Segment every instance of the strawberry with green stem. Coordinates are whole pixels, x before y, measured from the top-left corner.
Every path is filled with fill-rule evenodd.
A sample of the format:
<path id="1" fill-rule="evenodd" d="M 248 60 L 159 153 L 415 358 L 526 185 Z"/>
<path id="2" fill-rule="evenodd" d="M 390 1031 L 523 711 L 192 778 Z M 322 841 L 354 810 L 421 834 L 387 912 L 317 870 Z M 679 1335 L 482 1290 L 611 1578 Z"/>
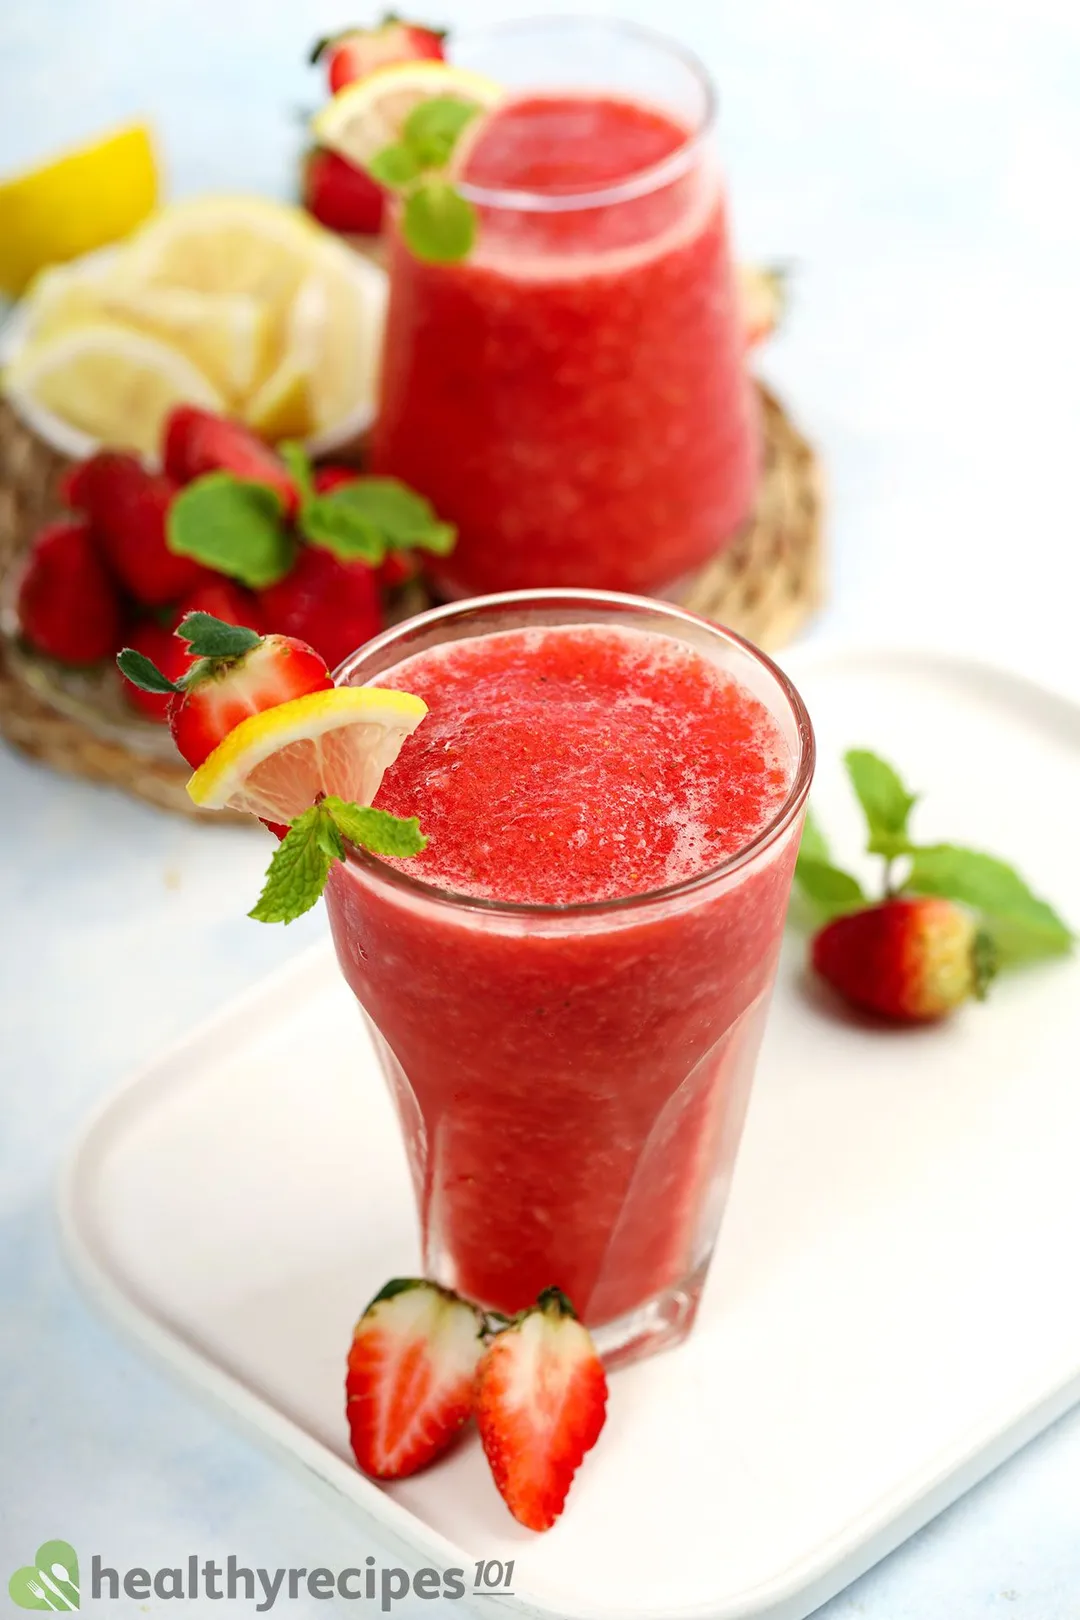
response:
<path id="1" fill-rule="evenodd" d="M 854 1006 L 897 1021 L 918 1022 L 940 1018 L 971 997 L 982 999 L 997 968 L 1067 953 L 1075 943 L 1073 933 L 1046 901 L 1038 897 L 1012 867 L 990 855 L 953 844 L 919 844 L 912 839 L 910 821 L 917 799 L 890 764 L 868 750 L 856 749 L 845 754 L 845 766 L 867 822 L 867 852 L 883 859 L 881 901 L 873 904 L 854 875 L 835 865 L 821 830 L 808 815 L 796 867 L 796 885 L 823 925 L 812 940 L 813 969 Z"/>

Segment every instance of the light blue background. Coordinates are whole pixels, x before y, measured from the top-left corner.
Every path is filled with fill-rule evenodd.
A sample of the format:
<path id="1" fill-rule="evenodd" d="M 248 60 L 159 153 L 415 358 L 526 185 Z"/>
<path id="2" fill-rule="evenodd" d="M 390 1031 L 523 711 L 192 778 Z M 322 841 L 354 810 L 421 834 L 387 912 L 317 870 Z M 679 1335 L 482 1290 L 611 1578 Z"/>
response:
<path id="1" fill-rule="evenodd" d="M 1055 0 L 922 0 L 873 6 L 862 0 L 630 0 L 610 9 L 657 23 L 697 47 L 718 76 L 739 246 L 744 257 L 792 259 L 797 267 L 794 311 L 764 364 L 823 448 L 831 480 L 834 591 L 817 633 L 942 642 L 996 652 L 1080 688 L 1074 667 L 1077 571 L 1074 463 L 1080 427 L 1080 11 Z M 267 851 L 259 835 L 186 826 L 104 792 L 54 778 L 0 751 L 0 1065 L 0 1574 L 29 1559 L 41 1539 L 58 1534 L 122 1567 L 172 1565 L 191 1552 L 258 1565 L 346 1566 L 381 1547 L 118 1342 L 76 1295 L 57 1254 L 50 1204 L 56 1160 L 86 1111 L 122 1074 L 321 931 L 317 918 L 277 931 L 245 921 Z M 300 139 L 299 111 L 319 98 L 318 78 L 302 65 L 312 38 L 354 19 L 345 0 L 9 0 L 0 11 L 0 171 L 138 112 L 152 115 L 173 189 L 287 190 Z M 1080 1415 L 1074 1413 L 820 1613 L 829 1620 L 1076 1620 L 1080 1613 Z M 508 5 L 457 2 L 433 20 L 461 23 L 515 14 Z M 147 1607 L 123 1599 L 108 1613 L 134 1617 Z M 327 1605 L 300 1601 L 287 1614 L 325 1613 Z M 395 1612 L 430 1614 L 431 1606 L 412 1602 Z"/>

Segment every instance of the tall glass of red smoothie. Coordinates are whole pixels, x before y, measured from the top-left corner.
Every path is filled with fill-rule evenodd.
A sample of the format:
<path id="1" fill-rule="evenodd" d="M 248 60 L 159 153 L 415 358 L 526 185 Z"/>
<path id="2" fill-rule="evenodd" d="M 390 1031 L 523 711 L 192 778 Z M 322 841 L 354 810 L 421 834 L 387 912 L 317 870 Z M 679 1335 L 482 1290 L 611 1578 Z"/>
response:
<path id="1" fill-rule="evenodd" d="M 390 300 L 380 409 L 374 435 L 374 465 L 420 489 L 460 531 L 455 553 L 437 566 L 443 594 L 460 597 L 496 590 L 574 586 L 654 593 L 669 591 L 733 539 L 752 508 L 759 472 L 759 424 L 732 268 L 724 192 L 712 145 L 714 91 L 700 63 L 664 38 L 628 24 L 584 17 L 512 23 L 454 41 L 453 58 L 504 86 L 505 99 L 466 130 L 454 158 L 455 179 L 479 214 L 479 239 L 465 263 L 423 263 L 390 226 Z"/>
<path id="2" fill-rule="evenodd" d="M 358 851 L 332 872 L 326 898 L 341 968 L 369 1019 L 405 1133 L 429 1274 L 494 1310 L 515 1313 L 551 1284 L 567 1292 L 613 1362 L 680 1340 L 693 1322 L 727 1194 L 771 987 L 813 761 L 812 729 L 800 698 L 780 671 L 740 638 L 679 610 L 611 593 L 511 593 L 429 612 L 374 639 L 338 671 L 340 682 L 399 686 L 423 696 L 430 712 L 385 778 L 375 803 L 419 818 L 430 842 L 421 857 L 389 862 Z"/>

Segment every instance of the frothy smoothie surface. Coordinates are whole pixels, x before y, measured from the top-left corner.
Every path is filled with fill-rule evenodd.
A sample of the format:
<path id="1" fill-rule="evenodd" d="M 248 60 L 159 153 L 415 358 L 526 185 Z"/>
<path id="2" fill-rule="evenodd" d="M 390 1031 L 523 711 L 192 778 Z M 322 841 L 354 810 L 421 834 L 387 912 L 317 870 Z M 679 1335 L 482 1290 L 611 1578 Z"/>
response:
<path id="1" fill-rule="evenodd" d="M 659 634 L 597 626 L 519 629 L 445 644 L 414 656 L 378 678 L 377 684 L 412 691 L 428 702 L 430 712 L 384 779 L 376 804 L 400 815 L 417 815 L 430 842 L 422 855 L 397 864 L 432 885 L 477 897 L 540 904 L 598 901 L 642 893 L 698 875 L 744 847 L 777 815 L 792 781 L 792 756 L 771 714 L 746 689 L 700 653 Z"/>

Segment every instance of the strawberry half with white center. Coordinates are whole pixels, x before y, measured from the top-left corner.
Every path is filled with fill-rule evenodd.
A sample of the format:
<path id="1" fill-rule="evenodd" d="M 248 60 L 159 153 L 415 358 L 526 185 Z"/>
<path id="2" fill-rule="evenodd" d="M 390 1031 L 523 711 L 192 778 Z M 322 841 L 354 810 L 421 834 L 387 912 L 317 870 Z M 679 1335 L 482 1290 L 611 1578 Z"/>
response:
<path id="1" fill-rule="evenodd" d="M 116 659 L 123 675 L 136 686 L 153 693 L 172 695 L 168 721 L 178 749 L 188 763 L 199 768 L 241 721 L 302 696 L 333 687 L 325 661 L 306 644 L 290 636 L 261 637 L 247 628 L 227 624 L 204 613 L 188 613 L 174 634 L 188 644 L 195 661 L 179 679 L 173 680 L 136 649 L 125 648 Z"/>
<path id="2" fill-rule="evenodd" d="M 346 1409 L 352 1447 L 359 1468 L 378 1479 L 400 1479 L 419 1471 L 441 1456 L 459 1436 L 472 1411 L 475 1373 L 484 1351 L 485 1318 L 478 1310 L 449 1290 L 424 1280 L 398 1279 L 387 1284 L 371 1302 L 357 1324 L 348 1357 Z"/>
<path id="3" fill-rule="evenodd" d="M 443 59 L 445 31 L 409 21 L 388 13 L 374 28 L 355 27 L 318 41 L 311 54 L 312 63 L 323 61 L 327 68 L 329 88 L 334 95 L 347 85 L 366 77 L 379 68 L 406 61 Z"/>
<path id="4" fill-rule="evenodd" d="M 602 1431 L 606 1415 L 607 1383 L 602 1365 L 590 1335 L 561 1291 L 553 1287 L 541 1294 L 536 1304 L 497 1336 L 486 1352 L 476 1376 L 475 1413 L 483 1446 L 497 1486 L 515 1519 L 535 1532 L 549 1529 L 561 1514 L 574 1474 Z"/>

